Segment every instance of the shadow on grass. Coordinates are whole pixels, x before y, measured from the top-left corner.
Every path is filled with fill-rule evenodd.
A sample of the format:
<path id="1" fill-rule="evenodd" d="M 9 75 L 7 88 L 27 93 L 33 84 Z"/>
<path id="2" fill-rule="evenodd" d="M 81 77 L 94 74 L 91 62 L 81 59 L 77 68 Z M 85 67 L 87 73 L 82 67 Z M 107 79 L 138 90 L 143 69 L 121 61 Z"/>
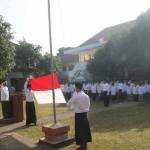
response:
<path id="1" fill-rule="evenodd" d="M 150 127 L 150 103 L 146 103 L 144 104 L 140 104 L 136 106 L 132 106 L 127 108 L 118 108 L 114 110 L 111 110 L 104 112 L 95 113 L 89 114 L 90 126 L 91 124 L 92 131 L 97 132 L 105 132 L 116 131 L 125 132 L 132 129 L 136 130 L 137 132 Z"/>

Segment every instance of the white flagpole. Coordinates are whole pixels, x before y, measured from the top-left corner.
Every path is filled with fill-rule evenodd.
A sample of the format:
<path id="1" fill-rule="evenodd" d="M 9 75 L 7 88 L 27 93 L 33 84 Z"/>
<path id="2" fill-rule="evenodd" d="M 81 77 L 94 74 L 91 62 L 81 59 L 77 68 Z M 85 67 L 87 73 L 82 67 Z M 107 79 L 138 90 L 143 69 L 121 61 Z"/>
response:
<path id="1" fill-rule="evenodd" d="M 56 111 L 55 98 L 54 83 L 54 77 L 53 72 L 54 74 L 53 61 L 52 46 L 52 41 L 51 26 L 51 22 L 50 9 L 51 11 L 50 6 L 50 0 L 48 0 L 48 19 L 49 23 L 48 21 L 49 25 L 48 23 L 49 27 L 49 45 L 50 49 L 51 61 L 50 60 L 51 67 L 51 71 L 52 79 L 51 77 L 52 90 L 53 104 L 53 108 L 54 120 L 54 124 L 56 124 L 57 123 L 56 118 Z"/>

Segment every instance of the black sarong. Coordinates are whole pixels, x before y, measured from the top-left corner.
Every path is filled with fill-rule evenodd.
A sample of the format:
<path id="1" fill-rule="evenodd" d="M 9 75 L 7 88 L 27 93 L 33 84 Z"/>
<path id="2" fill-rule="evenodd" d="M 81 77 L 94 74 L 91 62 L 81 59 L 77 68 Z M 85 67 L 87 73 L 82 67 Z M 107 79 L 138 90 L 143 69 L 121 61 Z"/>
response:
<path id="1" fill-rule="evenodd" d="M 110 106 L 109 105 L 109 98 L 107 94 L 107 91 L 104 91 L 103 93 L 104 105 L 106 107 Z"/>
<path id="2" fill-rule="evenodd" d="M 36 118 L 35 107 L 34 102 L 26 102 L 26 124 L 29 125 L 31 123 L 35 123 L 36 124 L 37 119 Z"/>
<path id="3" fill-rule="evenodd" d="M 4 120 L 5 119 L 13 117 L 12 116 L 12 111 L 10 103 L 10 101 L 1 101 L 2 105 L 2 112 Z"/>
<path id="4" fill-rule="evenodd" d="M 89 122 L 87 118 L 87 114 L 86 112 L 84 113 L 75 113 L 75 136 L 76 144 L 79 145 L 84 145 L 88 142 L 91 142 L 92 140 L 91 133 L 89 125 Z"/>

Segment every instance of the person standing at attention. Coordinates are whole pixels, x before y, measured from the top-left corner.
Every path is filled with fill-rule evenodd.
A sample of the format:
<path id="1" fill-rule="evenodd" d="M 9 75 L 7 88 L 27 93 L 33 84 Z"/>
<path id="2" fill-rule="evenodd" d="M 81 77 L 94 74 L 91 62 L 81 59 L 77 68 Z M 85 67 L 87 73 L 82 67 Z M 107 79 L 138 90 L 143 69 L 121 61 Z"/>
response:
<path id="1" fill-rule="evenodd" d="M 27 89 L 25 90 L 26 102 L 26 126 L 28 126 L 32 123 L 34 123 L 35 126 L 37 121 L 35 107 L 34 103 L 34 99 L 35 99 L 33 91 L 31 89 L 31 85 L 29 84 L 27 84 Z"/>
<path id="2" fill-rule="evenodd" d="M 80 146 L 79 147 L 77 150 L 87 150 L 87 144 L 88 142 L 92 142 L 91 131 L 90 132 L 89 122 L 87 116 L 88 111 L 89 113 L 90 105 L 90 101 L 89 96 L 82 91 L 82 83 L 78 82 L 75 83 L 76 91 L 73 95 L 71 99 L 69 100 L 67 104 L 75 113 L 75 136 L 76 144 Z"/>
<path id="3" fill-rule="evenodd" d="M 9 99 L 9 91 L 7 85 L 7 81 L 3 82 L 0 86 L 0 90 L 1 94 L 0 93 L 1 97 L 2 109 L 3 118 L 6 119 L 13 117 L 12 116 L 11 107 Z"/>

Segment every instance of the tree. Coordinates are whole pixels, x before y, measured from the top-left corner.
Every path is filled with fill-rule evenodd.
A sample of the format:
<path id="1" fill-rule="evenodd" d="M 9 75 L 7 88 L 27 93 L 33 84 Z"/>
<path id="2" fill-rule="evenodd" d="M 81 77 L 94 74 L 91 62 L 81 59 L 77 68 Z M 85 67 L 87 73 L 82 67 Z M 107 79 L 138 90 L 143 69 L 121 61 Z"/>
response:
<path id="1" fill-rule="evenodd" d="M 118 37 L 113 37 L 103 48 L 97 51 L 95 55 L 95 59 L 91 61 L 87 67 L 87 68 L 94 78 L 101 79 L 105 79 L 107 78 L 112 80 L 113 79 L 149 79 L 150 77 L 150 40 L 149 42 L 150 36 L 150 10 L 148 10 L 148 11 L 139 16 L 136 21 L 135 25 L 130 31 L 117 36 Z M 97 68 L 96 70 L 94 69 Z"/>
<path id="2" fill-rule="evenodd" d="M 38 70 L 39 74 L 46 74 L 50 72 L 51 70 L 51 55 L 48 53 L 47 53 L 41 57 L 38 67 Z M 57 56 L 53 56 L 53 59 L 54 71 L 60 72 L 62 68 L 62 64 L 61 59 Z"/>
<path id="3" fill-rule="evenodd" d="M 11 24 L 7 22 L 6 23 L 1 15 L 0 16 L 0 79 L 3 79 L 14 66 L 15 64 L 14 60 L 15 52 L 15 47 L 13 43 L 11 41 L 13 38 L 13 33 L 11 31 Z"/>
<path id="4" fill-rule="evenodd" d="M 41 46 L 37 45 L 34 45 L 25 41 L 24 39 L 23 41 L 19 41 L 19 43 L 16 47 L 16 58 L 15 56 L 16 64 L 15 69 L 20 70 L 25 74 L 36 73 L 38 68 L 38 65 L 41 59 L 42 55 L 40 52 L 41 52 Z"/>
<path id="5" fill-rule="evenodd" d="M 19 41 L 19 43 L 16 47 L 16 55 L 15 60 L 16 58 L 16 64 L 15 69 L 18 70 L 22 71 L 24 74 L 25 75 L 34 74 L 32 75 L 38 76 L 42 75 L 47 74 L 50 72 L 51 68 L 51 63 L 50 61 L 51 57 L 49 53 L 45 53 L 43 56 L 41 53 L 41 46 L 37 45 L 34 45 L 30 43 L 26 42 L 26 40 L 22 40 L 24 41 Z M 54 70 L 59 71 L 61 70 L 62 66 L 60 58 L 57 56 L 53 56 L 54 64 Z"/>

